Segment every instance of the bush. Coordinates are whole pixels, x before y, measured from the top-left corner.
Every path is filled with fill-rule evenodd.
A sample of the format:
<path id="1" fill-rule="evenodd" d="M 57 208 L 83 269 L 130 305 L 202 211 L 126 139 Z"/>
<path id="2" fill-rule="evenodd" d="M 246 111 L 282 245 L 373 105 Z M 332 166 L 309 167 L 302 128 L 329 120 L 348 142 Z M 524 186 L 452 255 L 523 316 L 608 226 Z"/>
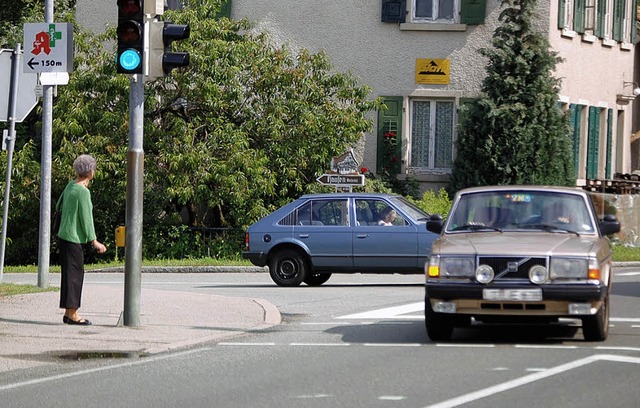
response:
<path id="1" fill-rule="evenodd" d="M 443 218 L 447 217 L 451 208 L 452 202 L 447 192 L 443 187 L 437 193 L 432 190 L 426 191 L 419 200 L 413 199 L 409 196 L 409 200 L 411 201 L 426 212 L 430 214 L 440 214 Z"/>

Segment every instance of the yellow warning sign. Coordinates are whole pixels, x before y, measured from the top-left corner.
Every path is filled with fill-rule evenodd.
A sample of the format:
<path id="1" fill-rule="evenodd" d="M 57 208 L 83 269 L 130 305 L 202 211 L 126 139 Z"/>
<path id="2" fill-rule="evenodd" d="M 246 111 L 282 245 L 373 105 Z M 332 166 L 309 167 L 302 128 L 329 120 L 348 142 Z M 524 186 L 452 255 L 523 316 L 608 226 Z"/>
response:
<path id="1" fill-rule="evenodd" d="M 416 84 L 449 84 L 450 80 L 450 59 L 416 59 Z"/>

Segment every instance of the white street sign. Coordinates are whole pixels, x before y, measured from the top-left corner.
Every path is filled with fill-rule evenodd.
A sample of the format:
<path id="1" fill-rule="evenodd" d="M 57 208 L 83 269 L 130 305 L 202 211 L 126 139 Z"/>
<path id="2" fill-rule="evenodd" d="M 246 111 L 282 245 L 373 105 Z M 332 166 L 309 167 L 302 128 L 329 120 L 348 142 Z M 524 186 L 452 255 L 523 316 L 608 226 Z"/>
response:
<path id="1" fill-rule="evenodd" d="M 33 73 L 20 73 L 18 81 L 18 97 L 16 101 L 16 113 L 15 121 L 19 123 L 23 121 L 36 105 L 38 101 L 35 89 L 38 81 L 37 74 Z M 10 91 L 12 68 L 12 55 L 14 51 L 10 49 L 2 49 L 0 52 L 0 122 L 8 122 Z"/>
<path id="2" fill-rule="evenodd" d="M 54 72 L 73 72 L 73 25 L 69 23 L 26 23 L 24 26 L 24 46 L 23 71 L 31 73 Z"/>

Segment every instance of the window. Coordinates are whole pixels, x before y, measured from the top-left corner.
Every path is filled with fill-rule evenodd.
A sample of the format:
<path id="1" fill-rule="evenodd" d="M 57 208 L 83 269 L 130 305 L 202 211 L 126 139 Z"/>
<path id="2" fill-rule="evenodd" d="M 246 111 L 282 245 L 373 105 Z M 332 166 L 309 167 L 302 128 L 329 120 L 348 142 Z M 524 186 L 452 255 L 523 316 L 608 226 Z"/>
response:
<path id="1" fill-rule="evenodd" d="M 437 22 L 457 22 L 459 3 L 457 0 L 413 0 L 412 11 L 412 22 L 428 22 L 432 21 Z"/>
<path id="2" fill-rule="evenodd" d="M 558 28 L 573 31 L 582 34 L 593 35 L 605 40 L 612 39 L 616 41 L 630 43 L 634 42 L 636 35 L 636 22 L 637 11 L 635 5 L 637 0 L 559 0 Z"/>
<path id="3" fill-rule="evenodd" d="M 408 224 L 406 220 L 394 209 L 385 202 L 381 200 L 367 199 L 356 199 L 356 217 L 358 226 L 383 226 L 387 225 L 394 226 L 403 226 Z"/>
<path id="4" fill-rule="evenodd" d="M 454 124 L 455 105 L 453 101 L 441 100 L 412 100 L 411 105 L 411 127 L 409 167 L 412 172 L 449 173 L 451 169 L 453 160 Z"/>

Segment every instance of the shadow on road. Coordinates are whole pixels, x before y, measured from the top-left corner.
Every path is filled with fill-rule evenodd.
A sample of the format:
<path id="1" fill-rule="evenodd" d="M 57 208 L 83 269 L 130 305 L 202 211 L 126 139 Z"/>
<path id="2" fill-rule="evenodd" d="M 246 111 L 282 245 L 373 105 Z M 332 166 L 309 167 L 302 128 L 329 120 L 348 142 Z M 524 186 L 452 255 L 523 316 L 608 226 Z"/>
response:
<path id="1" fill-rule="evenodd" d="M 478 344 L 488 343 L 497 344 L 525 343 L 530 344 L 561 344 L 568 342 L 583 341 L 582 336 L 577 336 L 580 327 L 573 322 L 561 322 L 550 326 L 542 325 L 519 325 L 479 324 L 475 323 L 468 327 L 455 329 L 452 338 L 448 343 L 457 344 L 471 343 Z M 380 321 L 373 324 L 340 326 L 328 329 L 327 333 L 341 335 L 344 342 L 354 344 L 363 343 L 388 343 L 401 344 L 432 343 L 427 337 L 424 321 L 399 322 L 395 321 L 391 322 Z"/>

